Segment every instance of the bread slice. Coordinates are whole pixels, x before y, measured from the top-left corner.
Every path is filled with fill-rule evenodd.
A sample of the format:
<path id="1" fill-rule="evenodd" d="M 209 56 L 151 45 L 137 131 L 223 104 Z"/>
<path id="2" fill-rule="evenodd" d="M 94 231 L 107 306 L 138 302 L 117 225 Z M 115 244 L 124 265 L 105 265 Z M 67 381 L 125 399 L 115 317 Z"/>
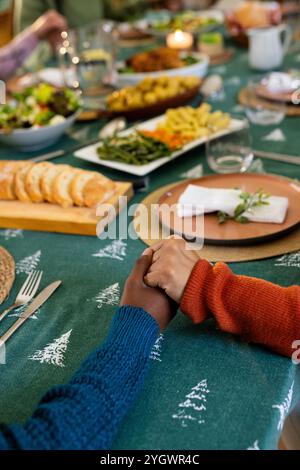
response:
<path id="1" fill-rule="evenodd" d="M 41 191 L 43 195 L 44 200 L 50 203 L 55 203 L 53 195 L 53 190 L 54 182 L 57 176 L 62 172 L 66 170 L 72 168 L 68 165 L 52 165 L 49 169 L 45 171 L 41 178 Z"/>
<path id="2" fill-rule="evenodd" d="M 25 188 L 29 196 L 31 201 L 36 203 L 40 203 L 44 201 L 44 197 L 41 188 L 41 179 L 44 174 L 53 164 L 46 162 L 41 162 L 43 163 L 38 163 L 33 166 L 29 171 L 26 176 L 25 183 Z"/>
<path id="3" fill-rule="evenodd" d="M 91 208 L 95 206 L 100 203 L 103 203 L 107 201 L 115 194 L 116 190 L 116 186 L 114 182 L 110 180 L 104 182 L 100 179 L 96 177 L 96 178 L 89 180 L 86 184 L 83 189 L 84 205 Z"/>
<path id="4" fill-rule="evenodd" d="M 30 198 L 26 190 L 25 185 L 26 176 L 34 164 L 33 162 L 29 162 L 17 170 L 15 177 L 15 193 L 18 200 L 24 202 L 31 202 Z"/>
<path id="5" fill-rule="evenodd" d="M 70 167 L 70 168 L 63 171 L 57 175 L 54 181 L 53 186 L 53 198 L 54 202 L 60 205 L 65 208 L 73 206 L 73 200 L 71 196 L 70 188 L 72 180 L 77 174 L 78 170 L 74 168 Z"/>
<path id="6" fill-rule="evenodd" d="M 100 173 L 87 171 L 81 170 L 83 171 L 79 171 L 72 181 L 70 187 L 71 196 L 75 204 L 76 205 L 81 207 L 85 205 L 83 191 L 85 187 L 88 182 L 94 179 L 98 179 L 104 184 L 110 181 L 105 176 Z"/>
<path id="7" fill-rule="evenodd" d="M 16 199 L 15 188 L 15 178 L 16 172 L 27 163 L 23 161 L 12 161 L 6 160 L 8 161 L 0 161 L 0 200 L 6 200 L 8 201 Z"/>

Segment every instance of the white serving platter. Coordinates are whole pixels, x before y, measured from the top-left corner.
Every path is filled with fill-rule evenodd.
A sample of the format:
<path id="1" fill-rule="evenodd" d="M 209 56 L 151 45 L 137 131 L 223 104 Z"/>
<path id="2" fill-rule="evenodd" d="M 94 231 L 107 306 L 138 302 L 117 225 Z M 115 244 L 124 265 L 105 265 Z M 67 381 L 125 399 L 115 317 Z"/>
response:
<path id="1" fill-rule="evenodd" d="M 203 144 L 207 141 L 208 137 L 203 137 L 188 143 L 179 150 L 174 152 L 171 156 L 163 157 L 145 165 L 135 165 L 127 164 L 115 161 L 106 160 L 102 160 L 98 157 L 97 150 L 101 142 L 82 148 L 74 153 L 75 157 L 100 165 L 135 175 L 140 176 L 144 176 L 148 174 L 192 149 Z M 135 130 L 154 130 L 160 121 L 164 120 L 165 114 L 149 120 L 125 130 L 118 135 L 127 135 L 131 133 Z M 244 121 L 240 120 L 232 119 L 229 127 L 210 136 L 210 140 L 214 139 L 221 136 L 229 134 L 244 127 Z"/>

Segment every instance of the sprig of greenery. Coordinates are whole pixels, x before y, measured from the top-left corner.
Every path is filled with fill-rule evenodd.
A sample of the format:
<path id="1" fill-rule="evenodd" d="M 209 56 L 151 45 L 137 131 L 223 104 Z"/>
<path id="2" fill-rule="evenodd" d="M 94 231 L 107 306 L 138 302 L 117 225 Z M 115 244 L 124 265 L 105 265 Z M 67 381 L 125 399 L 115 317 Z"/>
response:
<path id="1" fill-rule="evenodd" d="M 235 209 L 234 214 L 231 216 L 227 214 L 223 211 L 218 211 L 218 216 L 219 224 L 222 224 L 229 220 L 233 220 L 240 223 L 244 224 L 249 222 L 249 218 L 244 215 L 246 212 L 250 212 L 256 207 L 266 205 L 270 205 L 267 199 L 271 196 L 268 194 L 263 192 L 261 188 L 254 193 L 243 192 L 238 196 L 242 201 Z"/>

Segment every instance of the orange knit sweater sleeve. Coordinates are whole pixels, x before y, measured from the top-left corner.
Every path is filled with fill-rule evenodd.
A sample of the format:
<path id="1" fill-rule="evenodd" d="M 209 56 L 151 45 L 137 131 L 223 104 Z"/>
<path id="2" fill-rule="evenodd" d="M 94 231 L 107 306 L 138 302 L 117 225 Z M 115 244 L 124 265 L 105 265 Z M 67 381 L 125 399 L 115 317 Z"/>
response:
<path id="1" fill-rule="evenodd" d="M 300 286 L 293 286 L 285 288 L 260 279 L 238 275 L 234 275 L 226 264 L 218 263 L 214 266 L 205 260 L 200 260 L 194 267 L 184 292 L 181 304 L 181 310 L 191 318 L 194 323 L 200 323 L 210 316 L 214 316 L 220 329 L 230 333 L 241 335 L 248 341 L 262 344 L 279 353 L 290 357 L 296 350 L 293 346 L 293 342 L 300 339 Z"/>

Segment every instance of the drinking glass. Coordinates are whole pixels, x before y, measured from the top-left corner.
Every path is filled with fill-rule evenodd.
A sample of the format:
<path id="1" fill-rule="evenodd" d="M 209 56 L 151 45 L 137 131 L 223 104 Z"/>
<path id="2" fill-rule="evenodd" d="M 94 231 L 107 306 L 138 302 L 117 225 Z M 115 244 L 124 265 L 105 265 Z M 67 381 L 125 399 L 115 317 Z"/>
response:
<path id="1" fill-rule="evenodd" d="M 251 123 L 258 125 L 266 125 L 266 126 L 279 124 L 284 118 L 286 114 L 286 102 L 278 100 L 274 101 L 270 101 L 263 99 L 258 96 L 258 91 L 259 87 L 265 86 L 268 80 L 268 76 L 261 76 L 250 80 L 247 87 L 247 96 L 248 102 L 245 106 L 245 112 L 247 117 Z"/>
<path id="2" fill-rule="evenodd" d="M 77 79 L 73 81 L 74 88 L 78 87 L 82 93 L 82 99 L 84 108 L 89 109 L 99 109 L 105 100 L 105 97 L 111 92 L 115 78 L 115 58 L 116 48 L 113 22 L 106 22 L 97 23 L 83 27 L 69 33 L 64 33 L 62 46 L 60 49 L 60 64 L 65 76 L 72 70 Z"/>
<path id="3" fill-rule="evenodd" d="M 214 171 L 221 174 L 234 173 L 241 173 L 247 171 L 253 160 L 253 154 L 251 146 L 251 138 L 248 119 L 243 118 L 239 118 L 239 124 L 235 130 L 228 134 L 214 138 L 213 137 L 207 140 L 206 145 L 206 156 L 209 167 Z"/>

